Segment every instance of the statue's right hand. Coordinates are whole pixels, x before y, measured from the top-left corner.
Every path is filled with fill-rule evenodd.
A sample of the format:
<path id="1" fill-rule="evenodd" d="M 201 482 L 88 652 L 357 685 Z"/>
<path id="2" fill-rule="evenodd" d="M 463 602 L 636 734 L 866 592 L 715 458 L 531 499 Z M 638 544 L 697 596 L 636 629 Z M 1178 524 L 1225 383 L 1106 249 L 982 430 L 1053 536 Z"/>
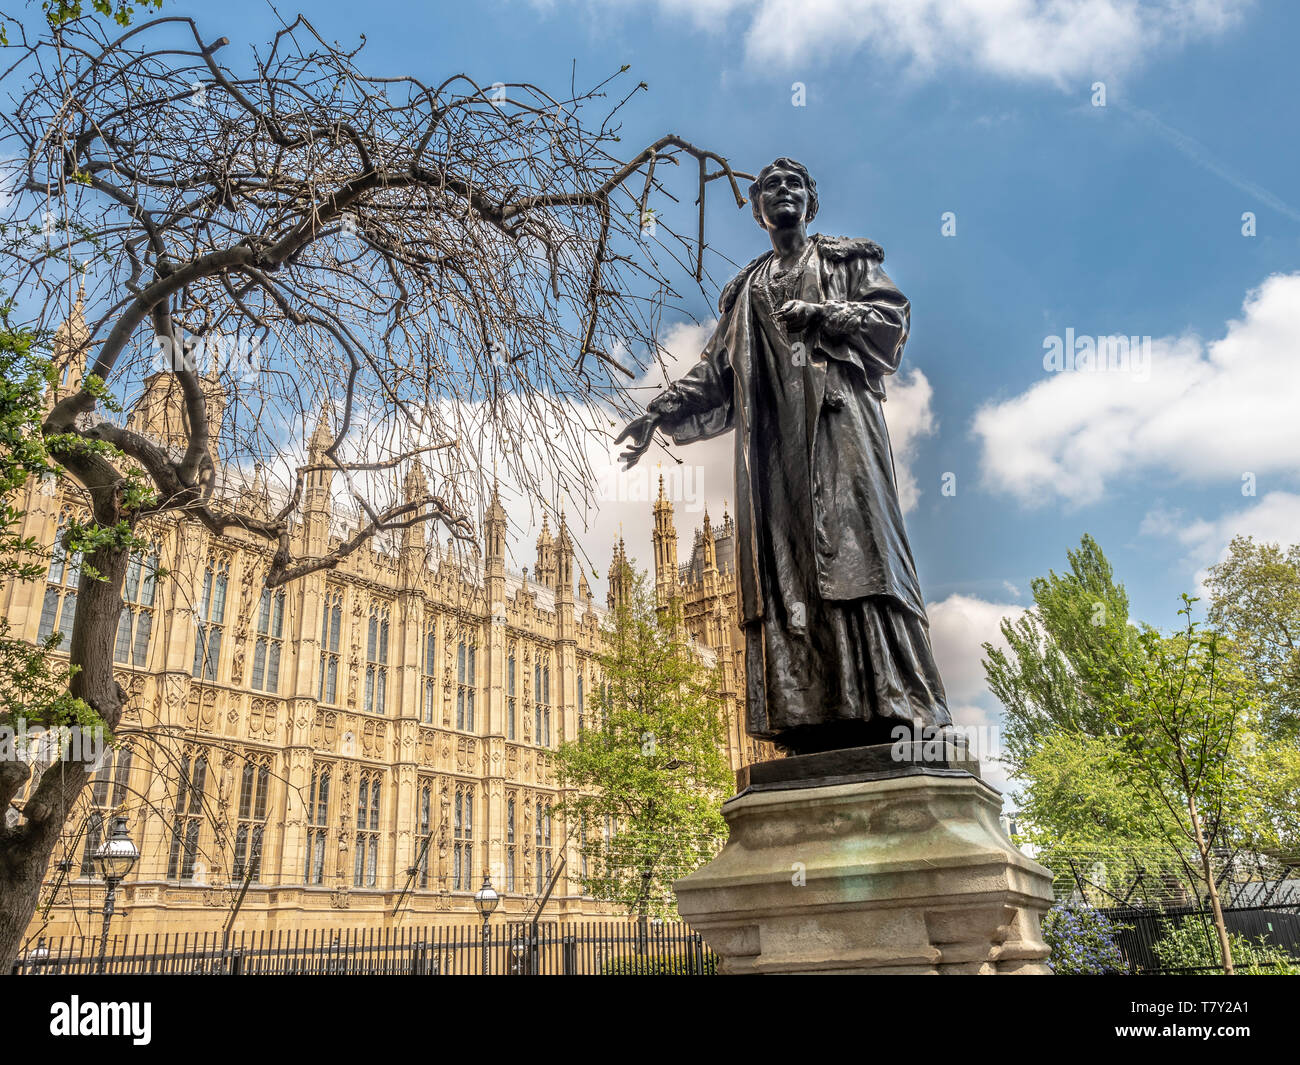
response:
<path id="1" fill-rule="evenodd" d="M 619 456 L 625 471 L 634 467 L 650 446 L 655 431 L 659 423 L 659 416 L 653 413 L 649 413 L 630 421 L 614 442 L 615 446 L 627 439 L 630 446 Z"/>

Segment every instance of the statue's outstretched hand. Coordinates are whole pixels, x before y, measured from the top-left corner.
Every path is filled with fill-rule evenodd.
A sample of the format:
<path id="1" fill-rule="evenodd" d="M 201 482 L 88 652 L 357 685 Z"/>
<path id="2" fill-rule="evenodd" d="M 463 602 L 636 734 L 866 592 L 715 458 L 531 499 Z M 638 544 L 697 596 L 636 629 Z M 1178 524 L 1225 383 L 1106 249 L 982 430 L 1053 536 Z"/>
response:
<path id="1" fill-rule="evenodd" d="M 625 471 L 634 467 L 650 446 L 659 423 L 659 415 L 652 413 L 648 413 L 630 421 L 613 443 L 617 445 L 625 440 L 630 441 L 629 446 L 619 457 Z"/>
<path id="2" fill-rule="evenodd" d="M 824 310 L 822 305 L 795 299 L 787 301 L 776 312 L 776 316 L 789 330 L 801 330 L 819 322 Z"/>

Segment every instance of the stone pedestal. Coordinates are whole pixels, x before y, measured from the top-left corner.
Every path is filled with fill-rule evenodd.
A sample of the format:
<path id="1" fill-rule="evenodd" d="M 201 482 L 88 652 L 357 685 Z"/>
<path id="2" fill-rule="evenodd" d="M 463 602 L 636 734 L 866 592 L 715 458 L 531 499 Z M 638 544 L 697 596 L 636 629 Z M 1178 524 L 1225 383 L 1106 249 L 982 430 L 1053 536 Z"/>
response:
<path id="1" fill-rule="evenodd" d="M 749 786 L 722 807 L 731 831 L 727 845 L 714 861 L 675 884 L 679 911 L 721 958 L 723 973 L 956 974 L 1046 974 L 1048 950 L 1040 934 L 1040 919 L 1053 902 L 1050 873 L 1012 846 L 999 825 L 999 794 L 967 770 L 910 765 L 885 773 L 833 774 L 827 783 L 776 781 Z"/>

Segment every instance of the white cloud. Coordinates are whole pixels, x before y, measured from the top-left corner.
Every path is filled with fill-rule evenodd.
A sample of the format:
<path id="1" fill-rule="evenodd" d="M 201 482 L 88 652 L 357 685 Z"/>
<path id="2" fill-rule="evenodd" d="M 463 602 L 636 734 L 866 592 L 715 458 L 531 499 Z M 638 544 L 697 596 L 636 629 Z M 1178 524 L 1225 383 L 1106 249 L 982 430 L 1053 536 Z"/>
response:
<path id="1" fill-rule="evenodd" d="M 976 414 L 973 430 L 982 443 L 981 466 L 986 483 L 1032 504 L 1058 498 L 1079 505 L 1101 499 L 1110 483 L 1145 472 L 1164 471 L 1189 481 L 1240 486 L 1246 474 L 1295 476 L 1295 456 L 1300 453 L 1300 427 L 1295 398 L 1300 392 L 1300 273 L 1272 276 L 1246 297 L 1241 318 L 1228 322 L 1224 337 L 1207 343 L 1193 334 L 1152 341 L 1150 375 L 1114 372 L 1057 372 L 1012 399 L 984 405 Z"/>
<path id="2" fill-rule="evenodd" d="M 999 626 L 1003 618 L 1018 618 L 1026 609 L 1013 603 L 999 603 L 961 595 L 953 595 L 928 606 L 932 647 L 944 682 L 949 708 L 956 725 L 977 730 L 971 737 L 977 742 L 991 742 L 994 754 L 1001 754 L 1001 707 L 987 689 L 982 665 L 984 641 L 1005 649 Z M 1011 789 L 1002 766 L 983 750 L 978 750 L 983 778 L 1004 793 Z"/>
<path id="3" fill-rule="evenodd" d="M 1000 622 L 1005 618 L 1018 618 L 1026 609 L 1018 604 L 993 602 L 969 596 L 952 595 L 927 607 L 932 644 L 950 702 L 955 705 L 972 703 L 988 697 L 981 662 L 984 656 L 982 644 L 987 641 L 998 647 L 1005 646 L 999 631 Z"/>
<path id="4" fill-rule="evenodd" d="M 910 464 L 915 460 L 919 439 L 934 434 L 936 426 L 931 404 L 933 388 L 921 370 L 915 369 L 908 373 L 902 374 L 887 384 L 888 394 L 885 411 L 895 463 L 898 491 L 901 507 L 905 514 L 913 510 L 922 494 Z"/>
<path id="5" fill-rule="evenodd" d="M 1000 77 L 1078 87 L 1086 78 L 1115 76 L 1139 65 L 1161 49 L 1177 48 L 1186 40 L 1221 33 L 1247 5 L 1245 0 L 891 0 L 657 0 L 660 7 L 672 15 L 685 15 L 697 26 L 721 34 L 743 25 L 744 55 L 751 64 L 797 70 L 830 54 L 849 55 L 862 50 L 923 76 L 948 68 L 970 68 Z"/>
<path id="6" fill-rule="evenodd" d="M 1274 490 L 1266 494 L 1250 506 L 1224 514 L 1215 519 L 1187 518 L 1181 510 L 1154 509 L 1144 517 L 1140 530 L 1145 535 L 1175 539 L 1186 552 L 1184 562 L 1197 570 L 1198 595 L 1203 592 L 1208 567 L 1226 558 L 1230 541 L 1236 536 L 1252 536 L 1258 542 L 1278 543 L 1285 547 L 1300 542 L 1300 494 Z"/>

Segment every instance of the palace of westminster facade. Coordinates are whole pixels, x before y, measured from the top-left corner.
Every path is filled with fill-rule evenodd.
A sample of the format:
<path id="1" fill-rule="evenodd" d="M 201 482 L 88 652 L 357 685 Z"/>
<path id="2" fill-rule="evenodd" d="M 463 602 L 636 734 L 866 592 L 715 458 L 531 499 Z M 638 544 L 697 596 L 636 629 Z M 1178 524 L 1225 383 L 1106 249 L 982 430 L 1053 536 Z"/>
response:
<path id="1" fill-rule="evenodd" d="M 572 920 L 612 913 L 583 892 L 580 836 L 617 831 L 616 826 L 567 825 L 553 807 L 562 797 L 548 752 L 578 734 L 598 685 L 603 619 L 627 588 L 622 540 L 615 546 L 607 604 L 596 604 L 584 576 L 574 583 L 574 546 L 563 520 L 554 536 L 544 520 L 532 574 L 506 571 L 506 514 L 495 494 L 485 514 L 481 550 L 457 552 L 425 541 L 424 526 L 408 528 L 385 551 L 362 547 L 339 563 L 270 592 L 261 586 L 270 556 L 264 541 L 236 530 L 217 537 L 197 523 L 161 519 L 142 529 L 151 544 L 129 563 L 115 654 L 128 705 L 116 736 L 56 851 L 30 932 L 48 936 L 97 932 L 105 889 L 90 858 L 113 817 L 124 816 L 141 857 L 119 893 L 114 933 L 215 931 L 223 926 L 246 880 L 237 926 L 248 929 L 369 927 L 465 921 L 475 914 L 473 896 L 488 871 L 508 919 L 531 918 L 548 888 L 544 919 Z M 680 565 L 672 509 L 661 484 L 653 509 L 655 588 L 660 604 L 675 600 L 702 660 L 717 667 L 732 768 L 763 755 L 743 731 L 743 644 L 737 617 L 733 521 L 711 526 L 706 515 L 688 563 Z M 0 583 L 0 604 L 15 637 L 36 642 L 71 629 L 80 566 L 57 547 L 44 581 Z M 349 519 L 332 508 L 330 473 L 310 473 L 292 532 L 298 553 L 320 555 L 342 540 Z M 24 534 L 53 545 L 78 504 L 57 482 L 31 483 L 23 492 Z M 131 427 L 166 441 L 178 416 L 174 378 L 158 372 L 128 416 Z M 73 384 L 82 372 L 65 353 L 84 350 L 84 324 L 75 313 L 56 338 Z M 242 508 L 266 508 L 266 487 L 257 478 L 237 489 Z M 331 437 L 324 413 L 307 448 L 313 464 Z M 419 467 L 407 474 L 406 493 L 425 491 Z"/>

